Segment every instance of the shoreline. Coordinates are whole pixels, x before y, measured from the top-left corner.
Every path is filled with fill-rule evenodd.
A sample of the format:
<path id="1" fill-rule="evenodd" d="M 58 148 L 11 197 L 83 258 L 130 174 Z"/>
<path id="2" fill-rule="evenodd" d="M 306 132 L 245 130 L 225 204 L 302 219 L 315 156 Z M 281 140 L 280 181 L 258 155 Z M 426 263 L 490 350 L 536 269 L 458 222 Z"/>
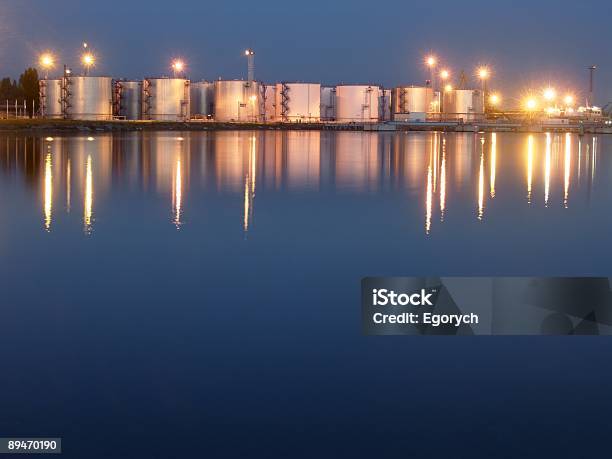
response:
<path id="1" fill-rule="evenodd" d="M 612 126 L 599 123 L 564 124 L 524 123 L 500 123 L 416 122 L 346 123 L 330 122 L 308 123 L 242 123 L 203 121 L 178 122 L 174 121 L 127 121 L 123 120 L 103 121 L 22 119 L 0 120 L 0 132 L 62 133 L 164 131 L 222 131 L 233 130 L 328 131 L 355 131 L 378 132 L 419 131 L 465 132 L 502 132 L 535 133 L 547 132 L 589 134 L 612 134 Z"/>

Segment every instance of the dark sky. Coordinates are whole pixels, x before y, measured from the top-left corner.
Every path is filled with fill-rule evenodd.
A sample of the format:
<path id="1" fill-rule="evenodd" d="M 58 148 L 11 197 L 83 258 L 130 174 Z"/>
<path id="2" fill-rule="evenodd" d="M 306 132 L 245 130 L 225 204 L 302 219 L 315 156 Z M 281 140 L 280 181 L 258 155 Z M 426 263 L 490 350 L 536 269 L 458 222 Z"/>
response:
<path id="1" fill-rule="evenodd" d="M 97 73 L 130 78 L 167 74 L 172 56 L 183 56 L 189 65 L 188 74 L 193 79 L 237 78 L 246 75 L 246 63 L 241 51 L 248 47 L 256 49 L 257 78 L 269 82 L 284 80 L 320 81 L 326 83 L 349 82 L 372 82 L 389 86 L 404 83 L 421 83 L 425 76 L 421 58 L 431 49 L 457 74 L 463 68 L 470 76 L 479 63 L 488 63 L 494 71 L 492 86 L 500 89 L 507 100 L 516 98 L 529 87 L 539 89 L 550 82 L 560 88 L 575 88 L 582 100 L 587 88 L 587 66 L 594 63 L 599 67 L 596 78 L 597 100 L 600 105 L 612 100 L 612 53 L 609 34 L 612 14 L 612 2 L 608 0 L 580 1 L 557 0 L 507 1 L 412 1 L 316 0 L 293 2 L 277 0 L 244 1 L 160 0 L 0 0 L 0 74 L 18 75 L 24 67 L 35 62 L 40 51 L 46 48 L 54 49 L 63 61 L 76 66 L 81 41 L 89 42 L 99 57 Z"/>

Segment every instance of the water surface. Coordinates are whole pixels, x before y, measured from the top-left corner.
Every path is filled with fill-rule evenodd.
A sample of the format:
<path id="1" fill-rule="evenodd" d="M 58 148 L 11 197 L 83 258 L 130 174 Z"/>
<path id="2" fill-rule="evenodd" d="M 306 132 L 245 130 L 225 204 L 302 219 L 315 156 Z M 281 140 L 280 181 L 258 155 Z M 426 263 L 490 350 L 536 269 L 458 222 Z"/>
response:
<path id="1" fill-rule="evenodd" d="M 494 456 L 503 442 L 509 456 L 571 451 L 575 435 L 604 435 L 610 426 L 596 417 L 610 408 L 609 340 L 602 338 L 445 338 L 361 337 L 359 283 L 364 275 L 610 275 L 612 215 L 612 139 L 560 134 L 481 134 L 240 131 L 209 133 L 142 133 L 44 137 L 4 134 L 0 135 L 0 238 L 1 334 L 0 431 L 13 436 L 62 436 L 67 457 L 128 457 L 341 457 L 351 454 L 451 454 L 460 445 Z M 511 440 L 516 435 L 531 436 L 535 447 L 527 453 Z"/>

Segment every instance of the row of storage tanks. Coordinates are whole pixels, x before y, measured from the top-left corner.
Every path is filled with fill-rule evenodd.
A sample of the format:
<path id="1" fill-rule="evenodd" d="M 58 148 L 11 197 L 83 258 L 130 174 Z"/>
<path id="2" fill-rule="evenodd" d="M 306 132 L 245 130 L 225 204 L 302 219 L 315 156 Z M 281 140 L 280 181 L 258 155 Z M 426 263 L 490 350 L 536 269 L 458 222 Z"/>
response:
<path id="1" fill-rule="evenodd" d="M 148 78 L 141 81 L 114 80 L 109 77 L 87 76 L 69 76 L 61 79 L 41 80 L 40 85 L 42 111 L 44 117 L 89 120 L 108 120 L 115 119 L 173 121 L 185 121 L 195 119 L 212 119 L 222 122 L 315 122 L 324 121 L 353 122 L 451 120 L 476 121 L 484 116 L 484 99 L 481 91 L 462 89 L 446 91 L 441 95 L 430 87 L 408 86 L 384 89 L 376 85 L 362 84 L 343 84 L 332 87 L 315 83 L 287 82 L 267 85 L 256 81 L 226 80 L 193 82 L 183 78 Z"/>

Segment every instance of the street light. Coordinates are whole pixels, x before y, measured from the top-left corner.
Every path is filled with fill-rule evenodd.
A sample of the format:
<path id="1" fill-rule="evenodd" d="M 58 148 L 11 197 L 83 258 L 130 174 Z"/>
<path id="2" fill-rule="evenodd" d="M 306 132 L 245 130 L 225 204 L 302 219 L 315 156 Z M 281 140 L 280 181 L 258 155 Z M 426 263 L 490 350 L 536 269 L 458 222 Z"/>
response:
<path id="1" fill-rule="evenodd" d="M 447 92 L 449 92 L 453 90 L 453 88 L 451 84 L 446 84 L 444 87 L 444 91 Z"/>
<path id="2" fill-rule="evenodd" d="M 49 69 L 51 69 L 55 67 L 55 57 L 50 53 L 44 53 L 39 57 L 39 62 L 40 66 L 44 69 L 45 73 L 45 79 L 48 79 L 48 73 Z"/>
<path id="3" fill-rule="evenodd" d="M 491 73 L 488 67 L 482 66 L 477 69 L 477 74 L 481 81 L 482 85 L 482 93 L 483 109 L 486 113 L 487 91 L 486 82 L 489 78 Z"/>
<path id="4" fill-rule="evenodd" d="M 527 111 L 532 112 L 536 110 L 538 105 L 536 98 L 532 97 L 528 97 L 525 101 L 525 107 Z"/>
<path id="5" fill-rule="evenodd" d="M 95 56 L 91 53 L 87 52 L 82 55 L 81 60 L 83 66 L 85 70 L 85 75 L 88 75 L 90 68 L 94 66 L 95 64 Z"/>
<path id="6" fill-rule="evenodd" d="M 495 93 L 490 95 L 489 100 L 490 105 L 494 106 L 498 106 L 500 104 L 501 100 L 501 96 L 498 94 Z"/>
<path id="7" fill-rule="evenodd" d="M 175 77 L 183 72 L 185 68 L 185 62 L 180 59 L 174 59 L 171 65 Z"/>
<path id="8" fill-rule="evenodd" d="M 575 102 L 574 96 L 570 94 L 567 94 L 564 98 L 564 102 L 567 107 L 572 107 L 574 104 L 574 100 Z"/>
<path id="9" fill-rule="evenodd" d="M 450 72 L 448 70 L 444 69 L 440 72 L 440 77 L 443 81 L 447 80 L 450 76 Z"/>
<path id="10" fill-rule="evenodd" d="M 543 90 L 543 95 L 546 101 L 554 101 L 556 98 L 556 93 L 555 89 L 551 87 L 548 87 Z"/>
<path id="11" fill-rule="evenodd" d="M 432 87 L 435 91 L 434 76 L 434 69 L 437 63 L 437 59 L 434 55 L 430 55 L 426 57 L 425 62 L 429 69 L 429 80 Z"/>

